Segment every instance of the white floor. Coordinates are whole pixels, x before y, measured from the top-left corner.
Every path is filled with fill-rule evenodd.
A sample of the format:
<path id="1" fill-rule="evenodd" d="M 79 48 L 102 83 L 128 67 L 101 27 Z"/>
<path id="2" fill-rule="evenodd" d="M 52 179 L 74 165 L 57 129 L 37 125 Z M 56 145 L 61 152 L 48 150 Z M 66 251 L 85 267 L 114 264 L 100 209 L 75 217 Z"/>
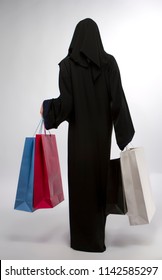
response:
<path id="1" fill-rule="evenodd" d="M 146 259 L 162 260 L 162 175 L 151 175 L 151 182 L 156 204 L 156 213 L 151 223 L 152 224 L 141 226 L 130 226 L 128 220 L 127 216 L 113 215 L 109 216 L 107 220 L 106 231 L 106 242 L 107 250 L 103 253 L 88 253 L 76 251 L 69 247 L 69 233 L 68 210 L 68 205 L 67 192 L 65 192 L 66 200 L 54 209 L 40 210 L 33 213 L 29 213 L 13 210 L 14 197 L 15 193 L 15 189 L 11 191 L 11 182 L 2 180 L 1 184 L 3 184 L 1 197 L 0 214 L 0 260 L 28 259 L 57 260 L 62 259 L 66 260 L 73 259 L 94 259 L 99 260 L 110 259 L 114 260 L 135 259 Z"/>

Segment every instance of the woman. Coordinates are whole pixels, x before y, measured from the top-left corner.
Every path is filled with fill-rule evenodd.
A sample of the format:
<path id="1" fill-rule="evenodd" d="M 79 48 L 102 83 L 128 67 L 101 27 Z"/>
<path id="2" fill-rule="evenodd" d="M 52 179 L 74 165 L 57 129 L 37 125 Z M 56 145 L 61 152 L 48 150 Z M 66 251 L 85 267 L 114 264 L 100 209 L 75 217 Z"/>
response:
<path id="1" fill-rule="evenodd" d="M 105 206 L 105 199 L 106 187 L 108 183 L 108 169 L 110 157 L 111 137 L 113 124 L 115 132 L 117 143 L 121 151 L 131 141 L 134 134 L 134 129 L 128 107 L 122 87 L 119 70 L 116 62 L 113 56 L 107 54 L 104 50 L 97 25 L 92 19 L 84 19 L 77 24 L 69 49 L 68 55 L 59 63 L 60 69 L 59 80 L 60 96 L 55 99 L 45 100 L 41 110 L 45 123 L 45 129 L 56 128 L 65 120 L 69 122 L 68 139 L 68 173 L 69 195 L 71 248 L 78 250 L 92 252 L 101 252 L 105 251 L 105 225 L 106 221 Z"/>

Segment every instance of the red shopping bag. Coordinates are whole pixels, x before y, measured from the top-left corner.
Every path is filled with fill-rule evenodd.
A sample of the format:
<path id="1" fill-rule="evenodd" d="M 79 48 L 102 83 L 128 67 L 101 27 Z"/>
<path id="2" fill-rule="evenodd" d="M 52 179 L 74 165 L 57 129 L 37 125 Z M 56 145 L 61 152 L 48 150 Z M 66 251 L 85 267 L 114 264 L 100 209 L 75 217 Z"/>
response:
<path id="1" fill-rule="evenodd" d="M 33 205 L 35 209 L 46 208 L 52 208 L 57 205 L 64 200 L 60 168 L 57 147 L 55 135 L 37 134 L 35 141 L 35 148 L 34 171 L 34 192 Z"/>

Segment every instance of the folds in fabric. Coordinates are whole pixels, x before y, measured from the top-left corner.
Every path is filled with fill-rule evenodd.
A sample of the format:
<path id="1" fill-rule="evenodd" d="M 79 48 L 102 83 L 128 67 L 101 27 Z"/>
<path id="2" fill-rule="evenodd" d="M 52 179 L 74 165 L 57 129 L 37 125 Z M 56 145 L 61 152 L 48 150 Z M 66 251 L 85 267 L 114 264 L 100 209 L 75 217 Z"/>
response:
<path id="1" fill-rule="evenodd" d="M 123 99 L 121 103 L 121 107 L 118 114 L 117 118 L 114 121 L 114 129 L 118 146 L 122 150 L 130 143 L 134 135 L 134 130 L 133 125 L 130 114 L 129 109 L 126 101 L 124 96 Z"/>
<path id="2" fill-rule="evenodd" d="M 34 173 L 34 209 L 47 208 L 51 208 L 55 206 L 64 200 L 60 168 L 58 155 L 56 143 L 55 135 L 45 135 L 39 134 L 41 135 L 36 135 L 35 146 L 35 150 Z"/>
<path id="3" fill-rule="evenodd" d="M 114 128 L 117 143 L 120 149 L 123 150 L 133 138 L 135 132 L 131 116 L 125 95 L 123 90 L 121 81 L 120 72 L 116 61 L 114 57 L 110 55 L 107 55 L 108 59 L 107 65 L 103 69 L 104 75 L 106 79 L 107 94 L 109 97 L 111 116 L 112 121 Z M 67 59 L 65 64 L 64 59 L 60 64 L 59 84 L 60 90 L 60 97 L 53 99 L 43 101 L 43 116 L 45 124 L 46 129 L 56 128 L 64 121 L 70 122 L 73 118 L 75 111 L 75 117 L 78 113 L 76 110 L 76 97 L 77 93 L 73 92 L 72 83 L 72 79 L 70 71 L 71 64 L 74 66 L 72 61 Z M 83 116 L 85 108 L 83 106 L 82 110 Z M 79 99 L 83 98 L 82 97 L 82 93 L 80 93 Z M 92 99 L 96 97 L 92 93 Z M 102 88 L 100 93 L 102 95 Z M 109 112 L 106 113 L 109 115 Z"/>
<path id="4" fill-rule="evenodd" d="M 94 83 L 101 73 L 101 67 L 106 64 L 108 60 L 106 52 L 104 50 L 99 30 L 97 25 L 92 19 L 88 18 L 86 18 L 78 23 L 75 29 L 72 40 L 70 44 L 69 51 L 68 55 L 75 63 L 83 67 L 88 68 L 91 64 L 92 70 L 92 74 Z"/>
<path id="5" fill-rule="evenodd" d="M 117 159 L 110 160 L 110 164 L 108 172 L 108 183 L 106 191 L 106 215 L 111 214 L 126 214 L 127 212 L 127 208 L 124 190 L 122 181 L 121 168 L 120 164 L 120 160 L 119 158 Z"/>
<path id="6" fill-rule="evenodd" d="M 108 80 L 110 96 L 111 108 L 111 114 L 114 127 L 115 134 L 117 143 L 120 149 L 123 150 L 133 138 L 135 132 L 133 124 L 128 106 L 124 92 L 122 86 L 119 68 L 115 59 L 113 56 L 111 56 L 110 63 L 109 71 L 107 76 Z"/>
<path id="7" fill-rule="evenodd" d="M 129 221 L 131 225 L 138 225 L 150 223 L 151 220 L 155 212 L 155 206 L 152 194 L 149 177 L 146 165 L 145 157 L 143 148 L 135 148 L 121 152 L 121 165 L 123 182 L 128 210 Z"/>
<path id="8" fill-rule="evenodd" d="M 73 94 L 71 79 L 69 71 L 69 69 L 67 69 L 67 66 L 63 60 L 59 65 L 60 66 L 59 79 L 60 96 L 57 98 L 50 99 L 48 100 L 44 100 L 43 105 L 43 115 L 45 127 L 47 129 L 56 128 L 64 121 L 70 121 L 72 117 L 74 109 L 73 105 L 73 101 L 72 92 Z"/>
<path id="9" fill-rule="evenodd" d="M 43 115 L 45 128 L 48 130 L 53 128 L 57 128 L 59 124 L 58 122 L 57 124 L 57 112 L 60 111 L 61 106 L 59 97 L 58 99 L 53 99 L 45 100 L 43 103 Z"/>
<path id="10" fill-rule="evenodd" d="M 34 154 L 35 138 L 26 138 L 25 141 L 24 147 L 21 164 L 17 189 L 16 198 L 15 202 L 14 209 L 19 210 L 21 210 L 29 212 L 33 212 L 33 192 L 34 172 Z"/>

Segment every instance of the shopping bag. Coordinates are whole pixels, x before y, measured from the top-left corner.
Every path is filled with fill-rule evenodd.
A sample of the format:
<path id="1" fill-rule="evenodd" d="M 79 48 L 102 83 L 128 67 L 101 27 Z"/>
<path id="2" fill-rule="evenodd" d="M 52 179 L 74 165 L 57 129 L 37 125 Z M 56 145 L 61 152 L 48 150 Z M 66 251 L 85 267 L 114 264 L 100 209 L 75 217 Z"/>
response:
<path id="1" fill-rule="evenodd" d="M 110 162 L 108 173 L 108 183 L 106 191 L 106 215 L 111 214 L 123 214 L 123 215 L 127 213 L 127 208 L 124 190 L 123 187 L 121 171 L 120 160 L 119 158 L 115 159 L 111 159 Z"/>
<path id="2" fill-rule="evenodd" d="M 121 166 L 123 182 L 124 190 L 125 190 L 126 200 L 128 210 L 128 214 L 130 225 L 136 225 L 149 224 L 155 212 L 155 206 L 152 194 L 148 172 L 145 159 L 144 150 L 141 146 L 138 148 L 128 149 L 121 153 Z"/>
<path id="3" fill-rule="evenodd" d="M 63 192 L 61 176 L 59 161 L 57 148 L 55 135 L 37 134 L 35 141 L 35 148 L 34 171 L 34 197 L 33 204 L 35 209 L 46 208 L 51 208 L 57 205 L 64 200 L 64 196 Z"/>
<path id="4" fill-rule="evenodd" d="M 18 182 L 16 197 L 15 202 L 14 209 L 19 210 L 27 211 L 28 212 L 32 212 L 34 211 L 33 206 L 33 192 L 34 172 L 34 148 L 35 138 L 31 137 L 32 138 L 26 138 L 25 141 L 24 147 L 21 164 Z"/>

